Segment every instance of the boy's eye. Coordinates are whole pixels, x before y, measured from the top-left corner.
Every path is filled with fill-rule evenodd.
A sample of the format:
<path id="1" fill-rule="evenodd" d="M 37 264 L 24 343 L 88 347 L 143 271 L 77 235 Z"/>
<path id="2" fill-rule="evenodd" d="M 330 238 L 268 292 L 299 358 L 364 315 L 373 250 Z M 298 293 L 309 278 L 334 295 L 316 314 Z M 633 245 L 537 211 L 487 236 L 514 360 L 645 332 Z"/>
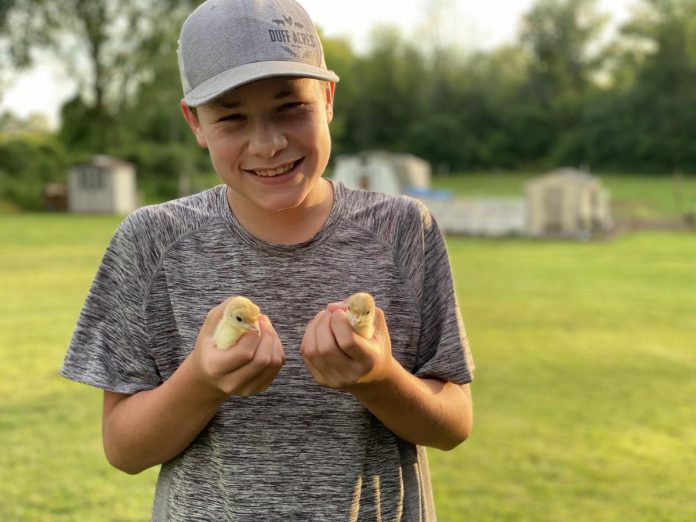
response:
<path id="1" fill-rule="evenodd" d="M 230 114 L 222 117 L 218 119 L 218 122 L 229 121 L 243 121 L 245 118 L 244 114 L 236 113 L 234 114 Z"/>
<path id="2" fill-rule="evenodd" d="M 280 106 L 280 111 L 296 109 L 305 105 L 304 102 L 298 102 L 300 101 L 296 102 L 293 102 L 284 104 Z"/>

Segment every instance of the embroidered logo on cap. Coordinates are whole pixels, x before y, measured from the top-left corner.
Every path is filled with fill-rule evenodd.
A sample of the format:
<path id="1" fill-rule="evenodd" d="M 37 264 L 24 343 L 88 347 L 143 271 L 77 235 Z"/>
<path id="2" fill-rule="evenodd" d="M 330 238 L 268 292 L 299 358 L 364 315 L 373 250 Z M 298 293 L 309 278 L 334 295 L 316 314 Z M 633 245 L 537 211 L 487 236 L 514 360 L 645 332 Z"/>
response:
<path id="1" fill-rule="evenodd" d="M 304 25 L 296 21 L 290 16 L 281 15 L 281 18 L 272 19 L 271 22 L 280 28 L 274 29 L 268 29 L 269 36 L 272 43 L 280 43 L 282 50 L 297 60 L 301 60 L 317 48 L 317 44 L 315 35 L 303 32 Z"/>

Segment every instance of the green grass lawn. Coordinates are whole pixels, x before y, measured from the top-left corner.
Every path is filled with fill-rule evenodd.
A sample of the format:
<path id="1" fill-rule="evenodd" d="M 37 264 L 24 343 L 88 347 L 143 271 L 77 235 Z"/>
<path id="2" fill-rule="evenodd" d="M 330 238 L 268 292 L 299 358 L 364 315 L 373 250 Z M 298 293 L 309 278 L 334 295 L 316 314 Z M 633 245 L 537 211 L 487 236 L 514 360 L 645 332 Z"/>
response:
<path id="1" fill-rule="evenodd" d="M 1 215 L 0 223 L 0 399 L 0 521 L 142 521 L 147 519 L 155 476 L 154 470 L 137 477 L 131 477 L 111 469 L 102 454 L 100 428 L 101 393 L 85 386 L 72 383 L 59 376 L 58 371 L 77 317 L 106 243 L 120 220 L 114 218 L 38 215 Z"/>
<path id="2" fill-rule="evenodd" d="M 696 521 L 696 417 L 693 412 L 696 383 L 696 234 L 640 233 L 604 242 L 586 243 L 450 238 L 448 242 L 460 301 L 477 365 L 474 389 L 476 422 L 473 437 L 453 452 L 429 452 L 440 521 Z M 60 378 L 58 372 L 77 315 L 106 244 L 119 219 L 57 215 L 1 215 L 0 222 L 0 521 L 147 521 L 157 470 L 130 477 L 109 467 L 103 456 L 100 437 L 101 392 Z"/>
<path id="3" fill-rule="evenodd" d="M 449 244 L 460 301 L 478 369 L 474 386 L 476 427 L 472 439 L 451 453 L 431 452 L 436 498 L 442 520 L 539 521 L 696 521 L 696 482 L 696 419 L 693 399 L 696 395 L 696 235 L 642 233 L 603 243 L 579 243 L 450 239 Z"/>

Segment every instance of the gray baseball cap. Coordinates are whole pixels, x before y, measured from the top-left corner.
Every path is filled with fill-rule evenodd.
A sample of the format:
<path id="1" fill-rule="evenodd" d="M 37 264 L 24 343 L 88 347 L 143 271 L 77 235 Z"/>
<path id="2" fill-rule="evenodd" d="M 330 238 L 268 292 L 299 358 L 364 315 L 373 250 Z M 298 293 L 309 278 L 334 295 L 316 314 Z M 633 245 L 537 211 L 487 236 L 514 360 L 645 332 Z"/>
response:
<path id="1" fill-rule="evenodd" d="M 190 106 L 195 107 L 209 102 L 235 88 L 260 79 L 278 76 L 306 77 L 335 82 L 339 80 L 336 74 L 326 68 L 322 46 L 313 23 L 304 9 L 293 0 L 207 0 L 194 10 L 185 21 L 180 34 L 178 55 L 185 102 Z"/>

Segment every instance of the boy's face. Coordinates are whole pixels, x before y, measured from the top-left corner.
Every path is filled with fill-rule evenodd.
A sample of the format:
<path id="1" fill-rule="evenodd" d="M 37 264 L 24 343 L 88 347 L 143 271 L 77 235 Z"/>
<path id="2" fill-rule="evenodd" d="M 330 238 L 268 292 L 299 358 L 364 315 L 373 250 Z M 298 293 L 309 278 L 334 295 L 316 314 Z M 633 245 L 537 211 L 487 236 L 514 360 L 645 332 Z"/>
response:
<path id="1" fill-rule="evenodd" d="M 322 192 L 319 181 L 329 160 L 331 144 L 328 125 L 333 115 L 332 109 L 334 84 L 303 78 L 273 77 L 239 87 L 211 103 L 198 107 L 196 116 L 182 101 L 184 116 L 192 129 L 200 146 L 207 148 L 217 174 L 230 189 L 230 197 L 236 200 L 237 207 L 254 210 L 279 211 L 316 203 Z"/>

